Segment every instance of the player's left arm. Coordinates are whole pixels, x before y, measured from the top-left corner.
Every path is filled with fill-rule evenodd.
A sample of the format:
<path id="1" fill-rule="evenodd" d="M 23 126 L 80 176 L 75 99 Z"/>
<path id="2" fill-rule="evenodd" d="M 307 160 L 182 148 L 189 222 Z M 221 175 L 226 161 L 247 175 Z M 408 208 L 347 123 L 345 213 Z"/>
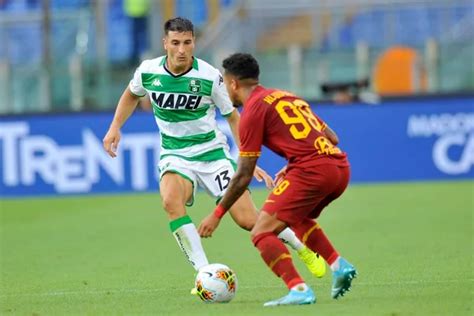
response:
<path id="1" fill-rule="evenodd" d="M 334 145 L 338 145 L 339 141 L 339 139 L 337 135 L 333 129 L 328 126 L 326 122 L 325 122 L 317 115 L 313 112 L 314 117 L 315 117 L 318 122 L 321 127 L 322 125 L 322 132 L 327 139 Z"/>
<path id="2" fill-rule="evenodd" d="M 219 224 L 221 219 L 227 211 L 245 191 L 250 183 L 256 166 L 257 161 L 260 155 L 264 137 L 265 115 L 265 111 L 256 111 L 254 103 L 248 105 L 239 125 L 239 134 L 241 142 L 239 147 L 240 153 L 237 170 L 230 182 L 222 199 L 215 209 L 213 213 L 209 214 L 200 224 L 198 231 L 201 237 L 210 237 Z"/>
<path id="3" fill-rule="evenodd" d="M 220 202 L 218 206 L 226 210 L 230 208 L 246 190 L 250 183 L 257 163 L 258 157 L 250 156 L 252 157 L 247 157 L 241 156 L 239 158 L 237 171 L 232 178 L 226 192 Z"/>
<path id="4" fill-rule="evenodd" d="M 339 139 L 336 133 L 330 127 L 326 125 L 325 129 L 323 131 L 324 135 L 330 140 L 332 144 L 337 145 L 338 145 L 339 141 Z"/>
<path id="5" fill-rule="evenodd" d="M 225 213 L 240 197 L 246 190 L 250 183 L 257 163 L 258 157 L 244 157 L 240 156 L 238 163 L 238 167 L 237 171 L 232 178 L 228 187 L 223 197 L 213 213 L 209 214 L 201 223 L 198 229 L 198 231 L 201 237 L 211 237 L 213 233 L 218 226 L 222 217 Z"/>
<path id="6" fill-rule="evenodd" d="M 233 138 L 237 146 L 240 148 L 239 126 L 240 119 L 240 115 L 238 111 L 234 110 L 231 114 L 226 117 L 226 119 L 232 132 Z"/>
<path id="7" fill-rule="evenodd" d="M 213 81 L 212 91 L 211 98 L 214 102 L 222 115 L 226 118 L 232 133 L 236 145 L 240 148 L 241 143 L 239 134 L 240 114 L 233 106 L 227 91 L 224 84 L 223 78 L 220 72 L 216 71 L 216 75 Z M 272 189 L 274 185 L 272 177 L 267 174 L 264 170 L 257 166 L 255 169 L 254 176 L 259 182 L 264 181 L 268 189 Z"/>

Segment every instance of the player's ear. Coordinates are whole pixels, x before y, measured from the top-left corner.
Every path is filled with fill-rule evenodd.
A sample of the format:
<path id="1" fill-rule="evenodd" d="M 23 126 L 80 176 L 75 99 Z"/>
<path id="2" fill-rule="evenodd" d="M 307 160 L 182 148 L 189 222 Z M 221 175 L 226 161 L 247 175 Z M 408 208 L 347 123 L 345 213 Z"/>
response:
<path id="1" fill-rule="evenodd" d="M 162 40 L 163 42 L 163 46 L 166 51 L 167 49 L 167 45 L 166 38 L 165 36 Z"/>
<path id="2" fill-rule="evenodd" d="M 237 90 L 239 87 L 239 83 L 237 79 L 233 78 L 231 80 L 231 86 L 233 90 Z"/>

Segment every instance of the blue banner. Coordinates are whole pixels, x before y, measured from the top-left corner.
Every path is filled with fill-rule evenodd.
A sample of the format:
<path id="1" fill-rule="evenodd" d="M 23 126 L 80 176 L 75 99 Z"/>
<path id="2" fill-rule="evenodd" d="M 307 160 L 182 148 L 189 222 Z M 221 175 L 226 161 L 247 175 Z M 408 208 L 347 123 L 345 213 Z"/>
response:
<path id="1" fill-rule="evenodd" d="M 117 158 L 112 159 L 102 150 L 102 140 L 114 113 L 2 117 L 0 123 L 0 189 L 2 197 L 34 195 L 77 194 L 137 191 L 156 191 L 158 187 L 157 165 L 160 139 L 152 113 L 136 112 L 127 122 L 122 130 L 122 138 Z M 474 98 L 460 98 L 458 99 L 418 100 L 390 102 L 374 106 L 361 105 L 339 106 L 313 105 L 313 110 L 336 131 L 340 139 L 340 148 L 348 153 L 352 168 L 352 182 L 367 182 L 474 179 Z M 265 149 L 258 164 L 272 175 L 284 165 L 284 160 Z M 229 138 L 231 134 L 225 120 L 219 119 L 219 125 Z M 232 153 L 236 156 L 237 152 L 236 146 L 231 142 Z"/>
<path id="2" fill-rule="evenodd" d="M 352 168 L 353 181 L 362 182 L 385 181 L 474 179 L 474 99 L 444 99 L 403 102 L 391 102 L 376 106 L 353 106 L 349 109 L 329 108 L 323 111 L 316 110 L 337 132 L 340 139 L 340 147 L 348 153 Z"/>

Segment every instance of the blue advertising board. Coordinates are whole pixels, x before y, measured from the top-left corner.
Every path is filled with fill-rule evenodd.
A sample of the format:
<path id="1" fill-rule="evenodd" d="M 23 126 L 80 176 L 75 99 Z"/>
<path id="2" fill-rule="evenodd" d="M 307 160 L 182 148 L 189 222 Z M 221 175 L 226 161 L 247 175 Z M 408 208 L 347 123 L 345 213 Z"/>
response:
<path id="1" fill-rule="evenodd" d="M 316 112 L 332 126 L 339 136 L 341 148 L 348 153 L 352 168 L 352 180 L 358 182 L 426 180 L 474 179 L 474 99 L 464 99 L 424 100 L 404 102 L 391 102 L 375 106 L 357 105 L 342 109 L 333 107 L 322 109 L 315 108 Z"/>
<path id="2" fill-rule="evenodd" d="M 2 197 L 142 191 L 157 191 L 158 185 L 157 162 L 159 158 L 160 139 L 152 114 L 145 112 L 137 112 L 131 117 L 122 130 L 122 138 L 117 158 L 112 159 L 102 150 L 102 140 L 113 115 L 109 113 L 1 117 L 0 122 L 0 190 Z M 375 106 L 360 105 L 340 106 L 313 105 L 313 110 L 336 131 L 340 139 L 340 148 L 348 153 L 352 168 L 352 182 L 373 182 L 474 179 L 474 99 L 470 98 L 415 100 L 399 102 L 390 102 Z M 265 149 L 258 164 L 272 175 L 284 165 L 284 160 Z M 231 140 L 230 132 L 224 119 L 219 119 L 219 126 Z M 237 147 L 231 141 L 231 153 L 237 157 Z"/>

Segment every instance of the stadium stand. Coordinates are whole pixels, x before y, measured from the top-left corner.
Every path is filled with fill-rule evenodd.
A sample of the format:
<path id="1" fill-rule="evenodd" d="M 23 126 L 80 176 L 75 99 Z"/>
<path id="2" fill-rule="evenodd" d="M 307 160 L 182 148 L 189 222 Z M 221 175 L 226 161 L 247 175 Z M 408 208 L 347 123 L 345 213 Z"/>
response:
<path id="1" fill-rule="evenodd" d="M 296 82 L 290 87 L 309 98 L 319 98 L 321 94 L 317 87 L 321 81 L 350 81 L 371 74 L 380 55 L 393 45 L 402 45 L 416 50 L 421 59 L 425 58 L 427 41 L 434 41 L 437 50 L 436 61 L 437 83 L 429 91 L 447 92 L 468 90 L 474 86 L 473 70 L 462 66 L 473 59 L 474 47 L 474 2 L 460 0 L 449 3 L 442 1 L 361 1 L 357 7 L 347 0 L 317 3 L 305 0 L 296 2 L 262 0 L 250 1 L 228 0 L 162 0 L 157 11 L 164 18 L 171 16 L 185 16 L 194 21 L 198 38 L 198 55 L 218 65 L 222 57 L 237 48 L 256 53 L 266 70 L 262 79 L 269 85 L 280 87 L 287 85 L 285 74 L 296 70 L 295 66 L 302 68 L 292 75 Z M 111 107 L 120 88 L 135 66 L 129 63 L 132 52 L 130 20 L 123 12 L 123 0 L 108 1 L 102 11 L 97 9 L 98 2 L 87 0 L 51 0 L 51 59 L 55 62 L 48 66 L 53 83 L 51 100 L 52 110 L 69 110 L 71 102 L 71 78 L 72 60 L 78 60 L 84 94 L 90 109 Z M 39 80 L 43 66 L 42 9 L 40 0 L 2 0 L 0 9 L 0 82 L 8 82 L 3 89 L 13 98 L 10 104 L 0 106 L 0 112 L 13 112 L 36 111 L 21 92 L 26 85 L 30 87 L 33 95 L 40 99 Z M 357 63 L 357 52 L 361 43 L 366 47 L 368 56 L 366 64 Z M 152 35 L 161 39 L 160 17 L 152 14 L 151 19 L 157 19 Z M 160 40 L 156 40 L 148 56 L 160 55 Z M 98 32 L 100 17 L 99 12 L 104 13 L 104 35 Z M 110 83 L 105 93 L 98 82 L 105 79 Z"/>

